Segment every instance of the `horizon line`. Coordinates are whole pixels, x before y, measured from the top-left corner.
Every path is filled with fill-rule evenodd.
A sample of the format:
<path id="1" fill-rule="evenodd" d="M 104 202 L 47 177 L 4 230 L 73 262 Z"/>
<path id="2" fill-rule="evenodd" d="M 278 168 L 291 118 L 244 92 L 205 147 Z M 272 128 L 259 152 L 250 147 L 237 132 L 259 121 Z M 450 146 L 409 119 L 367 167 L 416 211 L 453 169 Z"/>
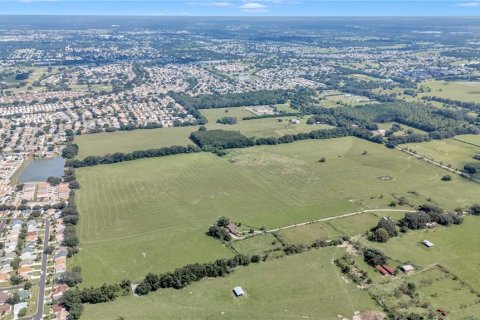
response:
<path id="1" fill-rule="evenodd" d="M 32 17 L 66 16 L 75 17 L 162 17 L 171 18 L 194 17 L 203 18 L 207 17 L 216 18 L 289 18 L 338 18 L 349 17 L 358 18 L 387 17 L 410 18 L 480 18 L 480 15 L 300 15 L 296 16 L 294 15 L 290 16 L 286 15 L 172 15 L 150 14 L 73 14 L 4 14 L 0 13 L 0 17 L 5 16 Z"/>

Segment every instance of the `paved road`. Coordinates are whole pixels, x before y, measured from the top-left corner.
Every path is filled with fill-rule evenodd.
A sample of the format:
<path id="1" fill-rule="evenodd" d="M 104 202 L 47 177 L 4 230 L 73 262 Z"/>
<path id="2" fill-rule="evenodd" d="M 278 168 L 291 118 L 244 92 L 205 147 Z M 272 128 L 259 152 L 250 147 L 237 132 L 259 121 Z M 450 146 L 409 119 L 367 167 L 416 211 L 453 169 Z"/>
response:
<path id="1" fill-rule="evenodd" d="M 37 306 L 37 311 L 35 315 L 31 317 L 23 318 L 21 320 L 43 320 L 44 307 L 45 289 L 45 285 L 47 273 L 47 267 L 48 257 L 44 250 L 49 246 L 48 245 L 50 233 L 50 222 L 47 218 L 45 221 L 45 231 L 43 248 L 44 248 L 42 255 L 42 260 L 41 275 L 40 279 L 38 283 L 39 291 Z"/>

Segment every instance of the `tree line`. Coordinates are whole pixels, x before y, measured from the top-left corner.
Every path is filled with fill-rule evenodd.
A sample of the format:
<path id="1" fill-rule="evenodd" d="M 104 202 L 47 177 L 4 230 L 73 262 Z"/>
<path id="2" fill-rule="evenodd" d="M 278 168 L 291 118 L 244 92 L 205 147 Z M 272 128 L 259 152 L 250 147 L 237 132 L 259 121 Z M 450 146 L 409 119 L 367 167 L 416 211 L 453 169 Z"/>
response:
<path id="1" fill-rule="evenodd" d="M 72 168 L 76 168 L 92 166 L 103 164 L 120 163 L 118 162 L 130 161 L 145 158 L 149 158 L 160 157 L 177 154 L 182 154 L 198 152 L 202 151 L 198 147 L 191 145 L 186 146 L 178 146 L 164 147 L 157 149 L 151 149 L 134 151 L 129 153 L 125 153 L 119 152 L 113 154 L 109 154 L 102 156 L 89 156 L 82 160 L 75 159 L 71 159 L 67 160 L 65 165 Z"/>
<path id="2" fill-rule="evenodd" d="M 451 99 L 438 97 L 434 96 L 425 96 L 421 99 L 428 101 L 434 101 L 463 108 L 473 111 L 479 112 L 480 110 L 480 104 L 473 102 L 465 102 Z"/>

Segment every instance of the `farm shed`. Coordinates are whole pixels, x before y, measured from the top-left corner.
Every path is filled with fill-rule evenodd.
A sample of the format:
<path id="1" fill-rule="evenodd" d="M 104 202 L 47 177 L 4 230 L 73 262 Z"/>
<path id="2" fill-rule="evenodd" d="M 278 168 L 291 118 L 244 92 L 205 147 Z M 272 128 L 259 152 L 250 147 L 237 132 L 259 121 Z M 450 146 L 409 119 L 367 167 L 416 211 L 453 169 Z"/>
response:
<path id="1" fill-rule="evenodd" d="M 401 268 L 403 271 L 407 273 L 413 271 L 414 269 L 415 268 L 411 265 L 408 264 L 406 265 L 401 266 Z"/>
<path id="2" fill-rule="evenodd" d="M 435 245 L 431 242 L 427 240 L 423 240 L 423 242 L 422 242 L 426 247 L 430 248 L 434 246 Z"/>
<path id="3" fill-rule="evenodd" d="M 244 296 L 245 294 L 244 290 L 240 287 L 238 286 L 234 288 L 233 291 L 236 297 Z"/>
<path id="4" fill-rule="evenodd" d="M 386 269 L 379 265 L 375 266 L 375 268 L 383 275 L 390 275 L 390 274 Z"/>
<path id="5" fill-rule="evenodd" d="M 238 231 L 235 224 L 231 223 L 226 226 L 226 227 L 228 231 L 232 234 L 237 235 L 238 233 Z"/>
<path id="6" fill-rule="evenodd" d="M 382 265 L 382 267 L 392 275 L 395 273 L 395 269 L 392 267 L 388 265 Z"/>

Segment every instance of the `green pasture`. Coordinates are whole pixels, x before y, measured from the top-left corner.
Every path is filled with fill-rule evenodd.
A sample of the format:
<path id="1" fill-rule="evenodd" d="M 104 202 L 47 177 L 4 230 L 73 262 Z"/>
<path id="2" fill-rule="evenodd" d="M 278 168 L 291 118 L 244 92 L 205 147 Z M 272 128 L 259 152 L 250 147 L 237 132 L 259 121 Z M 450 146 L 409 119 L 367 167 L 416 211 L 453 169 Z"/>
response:
<path id="1" fill-rule="evenodd" d="M 189 126 L 187 127 L 174 127 L 155 129 L 145 129 L 129 131 L 120 131 L 112 133 L 101 133 L 80 135 L 75 137 L 75 141 L 79 146 L 79 151 L 78 158 L 81 159 L 91 155 L 103 155 L 108 153 L 121 152 L 128 152 L 153 148 L 158 148 L 175 145 L 181 145 L 194 144 L 189 138 L 191 132 L 198 130 L 198 126 Z M 320 129 L 331 128 L 331 126 L 325 125 L 307 125 L 308 116 L 301 118 L 299 124 L 292 124 L 288 121 L 293 117 L 268 118 L 242 121 L 243 117 L 255 115 L 244 108 L 223 108 L 219 109 L 215 109 L 201 110 L 208 120 L 207 129 L 212 130 L 217 129 L 232 130 L 236 130 L 241 132 L 248 137 L 268 137 L 272 136 L 279 137 L 288 134 L 295 134 Z M 216 123 L 216 120 L 226 116 L 230 116 L 237 117 L 238 123 L 233 125 L 224 125 Z M 281 107 L 287 108 L 288 106 Z"/>
<path id="2" fill-rule="evenodd" d="M 454 81 L 427 81 L 422 83 L 422 85 L 431 89 L 431 92 L 426 92 L 421 95 L 430 96 L 434 96 L 456 100 L 468 102 L 474 102 L 478 103 L 480 100 L 480 82 Z"/>
<path id="3" fill-rule="evenodd" d="M 143 297 L 120 297 L 115 302 L 93 305 L 86 305 L 82 319 L 97 319 L 114 320 L 122 317 L 126 320 L 141 319 L 145 320 L 162 318 L 169 319 L 273 319 L 314 319 L 335 320 L 343 317 L 351 319 L 355 311 L 375 310 L 379 308 L 366 292 L 343 280 L 337 267 L 333 265 L 332 260 L 344 251 L 337 248 L 325 248 L 245 267 L 239 268 L 225 278 L 203 280 L 181 290 L 168 289 L 155 292 Z M 238 298 L 233 297 L 232 289 L 240 285 L 246 293 L 246 297 Z"/>
<path id="4" fill-rule="evenodd" d="M 184 146 L 190 144 L 195 144 L 188 138 L 191 132 L 198 130 L 198 127 L 175 127 L 173 128 L 147 129 L 128 131 L 119 131 L 111 133 L 100 133 L 75 136 L 75 142 L 79 147 L 78 159 L 82 159 L 88 156 L 95 155 L 103 155 L 108 153 L 121 152 L 131 152 L 137 150 L 143 150 L 153 148 L 158 148 L 176 145 L 180 145 Z"/>
<path id="5" fill-rule="evenodd" d="M 471 165 L 479 169 L 480 169 L 480 161 L 473 158 L 473 156 L 480 153 L 480 143 L 477 147 L 474 143 L 468 141 L 480 140 L 480 136 L 463 135 L 451 139 L 441 140 L 437 140 L 421 143 L 415 143 L 402 145 L 402 147 L 414 150 L 419 154 L 435 161 L 441 162 L 445 165 L 451 165 L 453 168 L 463 170 L 464 165 Z"/>
<path id="6" fill-rule="evenodd" d="M 381 145 L 350 137 L 325 140 L 310 140 L 275 146 L 262 146 L 233 150 L 224 158 L 208 153 L 199 153 L 133 161 L 78 169 L 77 174 L 81 187 L 77 193 L 77 202 L 81 217 L 78 228 L 81 250 L 72 263 L 82 266 L 85 285 L 117 281 L 124 279 L 138 280 L 148 272 L 165 272 L 188 263 L 209 261 L 217 258 L 231 256 L 233 252 L 205 235 L 208 228 L 219 216 L 227 216 L 238 222 L 257 228 L 264 226 L 268 229 L 362 210 L 368 208 L 387 208 L 392 198 L 381 196 L 402 192 L 408 197 L 411 190 L 448 208 L 469 204 L 478 197 L 478 184 L 457 178 L 447 184 L 439 179 L 445 172 L 396 150 L 388 149 Z M 321 163 L 317 160 L 324 156 L 326 161 Z"/>

